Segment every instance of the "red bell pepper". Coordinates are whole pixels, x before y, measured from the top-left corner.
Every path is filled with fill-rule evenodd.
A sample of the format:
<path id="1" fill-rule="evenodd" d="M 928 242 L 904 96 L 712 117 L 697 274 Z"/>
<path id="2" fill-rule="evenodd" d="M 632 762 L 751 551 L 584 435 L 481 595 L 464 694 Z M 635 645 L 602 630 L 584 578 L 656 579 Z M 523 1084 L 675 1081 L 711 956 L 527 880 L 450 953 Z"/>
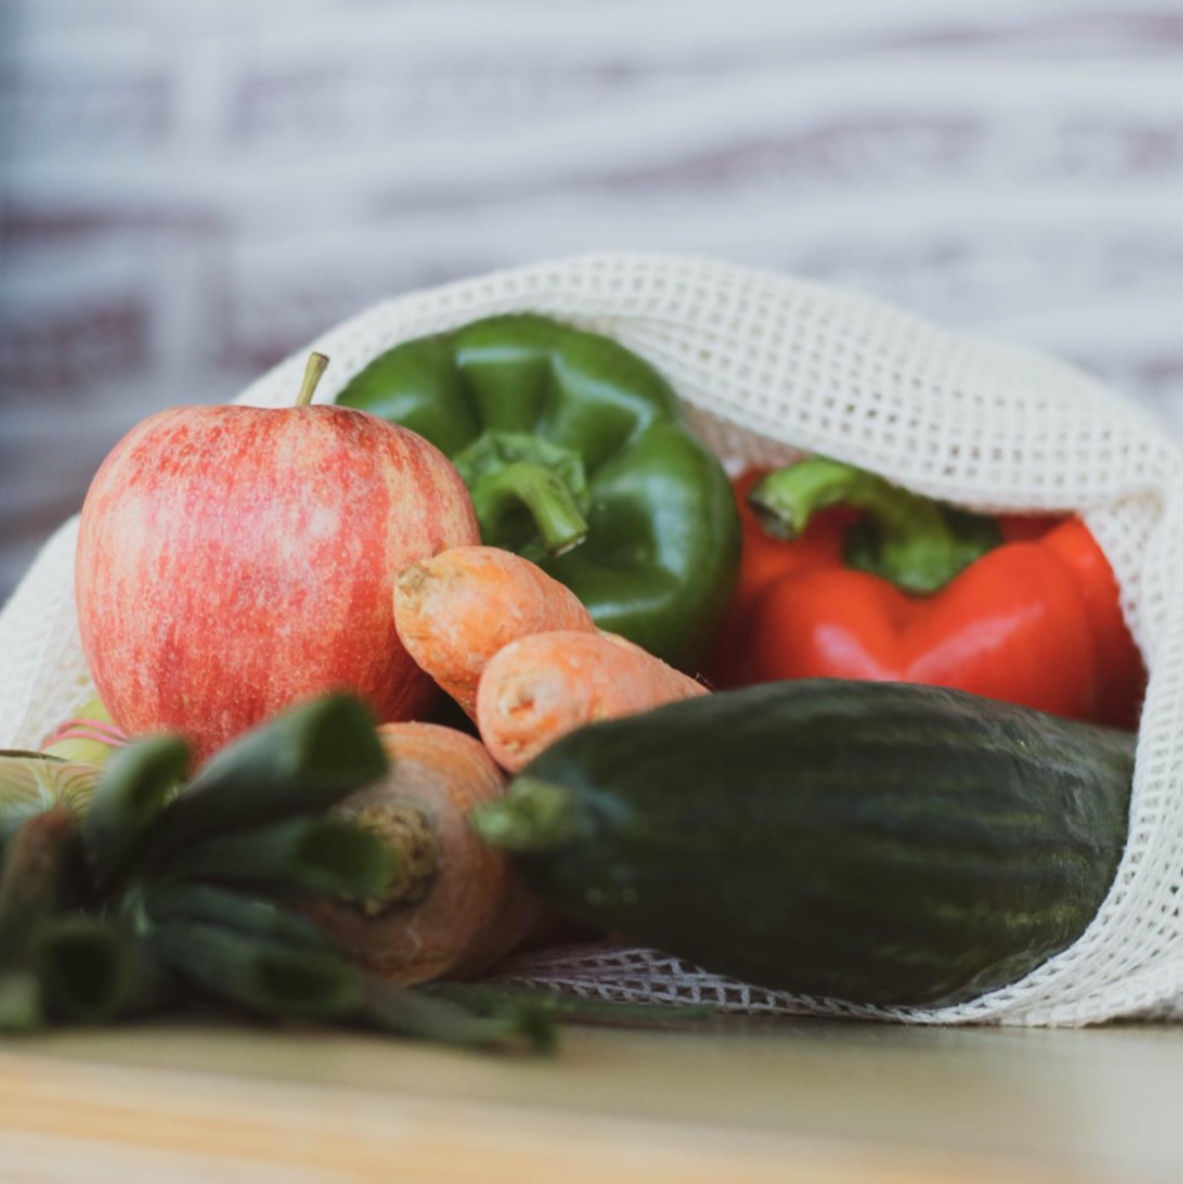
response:
<path id="1" fill-rule="evenodd" d="M 1146 682 L 1143 661 L 1123 619 L 1115 577 L 1102 551 L 1080 519 L 1005 515 L 996 520 L 953 510 L 847 465 L 817 457 L 771 473 L 748 471 L 734 482 L 743 524 L 743 557 L 737 589 L 707 670 L 708 677 L 722 687 L 803 677 L 838 677 L 916 682 L 949 686 L 1068 717 L 1134 728 Z"/>

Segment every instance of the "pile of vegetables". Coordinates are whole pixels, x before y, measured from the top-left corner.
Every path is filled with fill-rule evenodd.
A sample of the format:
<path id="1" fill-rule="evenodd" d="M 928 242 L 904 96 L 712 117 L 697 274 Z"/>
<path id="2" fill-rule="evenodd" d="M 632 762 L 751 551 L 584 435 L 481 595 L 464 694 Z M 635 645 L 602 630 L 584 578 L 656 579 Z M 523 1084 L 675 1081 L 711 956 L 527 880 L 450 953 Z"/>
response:
<path id="1" fill-rule="evenodd" d="M 568 999 L 519 989 L 449 983 L 411 989 L 405 983 L 484 966 L 511 948 L 543 915 L 496 852 L 459 827 L 462 809 L 487 797 L 501 779 L 475 740 L 466 751 L 472 766 L 465 777 L 456 750 L 437 751 L 443 729 L 426 723 L 376 726 L 368 706 L 350 695 L 329 695 L 290 709 L 239 737 L 187 778 L 192 752 L 181 736 L 158 735 L 127 742 L 67 738 L 42 753 L 0 753 L 0 1032 L 30 1031 L 49 1023 L 106 1023 L 183 1010 L 236 1009 L 263 1020 L 326 1021 L 459 1046 L 547 1051 L 553 1046 L 558 1018 L 661 1023 L 653 1009 Z M 376 965 L 368 949 L 349 947 L 350 926 L 379 928 L 388 966 Z M 104 764 L 71 762 L 52 750 L 80 743 Z M 434 875 L 445 856 L 465 871 L 435 891 Z M 474 860 L 495 871 L 479 880 L 471 875 Z M 439 775 L 445 764 L 462 774 L 459 785 Z M 472 893 L 495 886 L 502 891 L 473 900 Z"/>
<path id="2" fill-rule="evenodd" d="M 273 1016 L 326 1019 L 470 1043 L 546 1043 L 553 1016 L 595 1007 L 464 984 L 522 946 L 597 934 L 624 935 L 753 983 L 868 1005 L 930 1006 L 958 1002 L 1019 979 L 1080 937 L 1110 887 L 1125 843 L 1136 721 L 1146 676 L 1103 554 L 1079 518 L 972 515 L 823 456 L 731 479 L 684 421 L 669 383 L 618 343 L 538 316 L 515 313 L 399 345 L 371 362 L 327 405 L 310 403 L 325 360 L 315 355 L 293 408 L 177 408 L 136 428 L 101 468 L 82 514 L 77 589 L 83 644 L 101 699 L 84 714 L 108 727 L 97 749 L 7 755 L 0 799 L 0 1021 L 14 1029 L 48 1020 L 108 1020 L 195 998 Z"/>
<path id="3" fill-rule="evenodd" d="M 369 829 L 330 808 L 387 773 L 388 761 L 366 705 L 349 696 L 329 696 L 287 711 L 244 735 L 206 762 L 191 782 L 184 779 L 192 751 L 181 736 L 150 736 L 122 747 L 98 774 L 85 798 L 16 806 L 7 796 L 0 870 L 0 1026 L 11 1032 L 35 1028 L 48 1021 L 107 1022 L 199 1002 L 236 1006 L 258 1016 L 333 1020 L 460 1044 L 545 1046 L 551 1038 L 550 1011 L 508 997 L 488 1015 L 365 973 L 340 954 L 308 916 L 322 899 L 364 899 L 382 892 L 401 873 L 390 848 Z"/>

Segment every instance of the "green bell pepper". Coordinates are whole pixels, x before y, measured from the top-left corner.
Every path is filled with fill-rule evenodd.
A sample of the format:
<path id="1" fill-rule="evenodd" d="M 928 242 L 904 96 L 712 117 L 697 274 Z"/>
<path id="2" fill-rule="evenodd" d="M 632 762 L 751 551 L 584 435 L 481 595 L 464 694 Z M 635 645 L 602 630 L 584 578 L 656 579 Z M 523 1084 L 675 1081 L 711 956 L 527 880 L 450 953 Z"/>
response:
<path id="1" fill-rule="evenodd" d="M 729 598 L 739 561 L 740 535 L 737 510 L 727 477 L 714 454 L 688 430 L 671 386 L 651 365 L 613 340 L 533 314 L 511 314 L 476 321 L 451 332 L 416 339 L 394 347 L 357 374 L 337 397 L 337 403 L 368 411 L 417 432 L 450 456 L 471 491 L 484 542 L 530 557 L 579 596 L 600 628 L 622 635 L 675 665 L 691 667 L 708 645 Z"/>

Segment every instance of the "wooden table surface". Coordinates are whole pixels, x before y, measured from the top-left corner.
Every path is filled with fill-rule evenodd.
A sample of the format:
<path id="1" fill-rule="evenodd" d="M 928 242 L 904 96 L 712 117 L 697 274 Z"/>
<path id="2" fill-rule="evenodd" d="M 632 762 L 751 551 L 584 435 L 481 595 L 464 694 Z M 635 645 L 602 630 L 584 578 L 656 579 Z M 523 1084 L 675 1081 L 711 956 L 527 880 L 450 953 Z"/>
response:
<path id="1" fill-rule="evenodd" d="M 574 1182 L 808 1181 L 812 1184 L 1012 1184 L 1111 1181 L 1132 1184 L 1183 1180 L 1183 1027 L 1124 1026 L 1082 1031 L 914 1029 L 817 1021 L 778 1022 L 727 1021 L 700 1032 L 659 1032 L 571 1027 L 555 1058 L 485 1055 L 350 1034 L 171 1025 L 7 1040 L 0 1048 L 0 1180 L 10 1184 L 56 1181 L 180 1184 L 206 1180 L 322 1184 L 386 1181 Z"/>

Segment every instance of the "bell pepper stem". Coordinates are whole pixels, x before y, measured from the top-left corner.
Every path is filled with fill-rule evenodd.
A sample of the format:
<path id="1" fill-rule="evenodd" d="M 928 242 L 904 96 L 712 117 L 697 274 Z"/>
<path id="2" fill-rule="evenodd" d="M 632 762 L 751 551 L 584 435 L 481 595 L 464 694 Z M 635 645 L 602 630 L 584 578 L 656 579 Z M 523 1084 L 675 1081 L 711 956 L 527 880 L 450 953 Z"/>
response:
<path id="1" fill-rule="evenodd" d="M 846 537 L 846 560 L 849 565 L 884 577 L 908 593 L 934 593 L 1001 540 L 989 520 L 951 510 L 934 501 L 893 484 L 877 475 L 825 457 L 813 457 L 766 475 L 749 492 L 749 502 L 765 529 L 776 537 L 791 539 L 801 536 L 816 512 L 839 505 L 861 510 L 871 533 L 855 528 Z"/>
<path id="2" fill-rule="evenodd" d="M 588 525 L 563 480 L 544 466 L 525 461 L 518 461 L 486 473 L 472 484 L 470 491 L 483 538 L 499 537 L 503 519 L 514 510 L 524 508 L 533 520 L 545 550 L 551 556 L 561 555 L 582 543 L 587 536 Z"/>

